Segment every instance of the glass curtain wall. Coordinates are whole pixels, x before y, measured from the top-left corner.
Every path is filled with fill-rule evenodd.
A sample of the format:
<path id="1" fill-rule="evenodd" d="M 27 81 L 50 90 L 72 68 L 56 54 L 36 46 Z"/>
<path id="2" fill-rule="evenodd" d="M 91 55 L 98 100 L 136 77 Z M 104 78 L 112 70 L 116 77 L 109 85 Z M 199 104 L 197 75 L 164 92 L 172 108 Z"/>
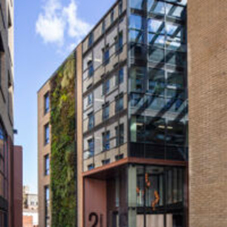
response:
<path id="1" fill-rule="evenodd" d="M 135 166 L 131 165 L 128 170 L 128 203 L 129 207 L 128 212 L 128 222 L 130 227 L 184 227 L 185 225 L 184 201 L 185 169 L 181 168 L 150 166 Z"/>
<path id="2" fill-rule="evenodd" d="M 129 0 L 129 54 L 128 52 L 130 102 L 129 107 L 130 129 L 130 156 L 147 158 L 151 158 L 186 161 L 188 156 L 187 153 L 187 94 L 187 43 L 186 20 L 186 14 L 187 0 L 171 0 L 167 1 L 161 0 Z"/>

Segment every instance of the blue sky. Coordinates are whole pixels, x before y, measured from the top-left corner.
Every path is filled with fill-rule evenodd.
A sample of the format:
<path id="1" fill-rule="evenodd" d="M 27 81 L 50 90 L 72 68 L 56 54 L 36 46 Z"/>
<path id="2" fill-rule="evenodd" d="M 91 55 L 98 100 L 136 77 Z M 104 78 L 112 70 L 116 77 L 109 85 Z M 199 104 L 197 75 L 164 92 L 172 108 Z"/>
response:
<path id="1" fill-rule="evenodd" d="M 24 185 L 29 185 L 32 192 L 37 192 L 37 92 L 42 85 L 60 65 L 71 51 L 83 37 L 98 21 L 116 0 L 38 0 L 34 1 L 28 0 L 15 1 L 15 98 L 14 102 L 15 120 L 15 127 L 18 131 L 18 135 L 15 136 L 15 143 L 23 146 L 24 151 L 23 156 Z"/>

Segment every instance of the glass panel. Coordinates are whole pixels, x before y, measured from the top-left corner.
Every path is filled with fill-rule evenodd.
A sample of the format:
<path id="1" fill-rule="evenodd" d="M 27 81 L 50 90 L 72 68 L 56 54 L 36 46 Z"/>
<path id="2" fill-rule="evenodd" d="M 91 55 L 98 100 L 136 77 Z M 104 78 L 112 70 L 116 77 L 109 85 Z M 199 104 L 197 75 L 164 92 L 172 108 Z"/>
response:
<path id="1" fill-rule="evenodd" d="M 142 24 L 143 18 L 141 16 L 133 14 L 131 14 L 129 20 L 130 20 L 129 27 L 129 28 L 139 30 L 143 30 L 143 22 Z"/>
<path id="2" fill-rule="evenodd" d="M 166 128 L 165 124 L 165 120 L 162 118 L 160 118 L 146 117 L 146 124 L 145 128 L 146 128 L 145 134 L 145 138 L 146 142 L 153 143 L 165 144 L 165 128 Z"/>
<path id="3" fill-rule="evenodd" d="M 165 3 L 160 1 L 154 0 L 148 0 L 147 3 L 147 9 L 149 13 L 153 13 L 161 15 L 164 15 L 165 13 Z"/>
<path id="4" fill-rule="evenodd" d="M 184 67 L 186 64 L 186 54 L 183 52 L 178 52 L 170 50 L 167 50 L 166 53 L 166 63 L 168 64 Z"/>
<path id="5" fill-rule="evenodd" d="M 164 95 L 165 87 L 165 74 L 164 70 L 160 69 L 149 69 L 148 76 L 149 79 L 148 84 L 148 92 L 153 94 L 154 95 Z"/>
<path id="6" fill-rule="evenodd" d="M 148 19 L 148 32 L 154 33 L 165 34 L 165 25 L 163 21 L 154 19 Z"/>
<path id="7" fill-rule="evenodd" d="M 130 102 L 132 107 L 137 107 L 138 109 L 141 108 L 145 108 L 144 103 L 144 96 L 145 95 L 141 94 L 132 93 L 131 95 Z"/>
<path id="8" fill-rule="evenodd" d="M 130 0 L 130 7 L 136 9 L 141 9 L 139 10 L 143 9 L 143 5 L 145 1 L 143 0 Z"/>
<path id="9" fill-rule="evenodd" d="M 159 111 L 163 110 L 163 109 L 165 106 L 165 99 L 163 98 L 161 98 L 153 96 L 148 95 L 146 96 L 147 108 L 149 108 L 151 110 L 155 110 Z"/>
<path id="10" fill-rule="evenodd" d="M 182 122 L 175 121 L 173 120 L 169 120 L 167 123 L 167 131 L 166 142 L 169 144 L 175 144 L 184 146 L 185 144 L 185 124 Z"/>
<path id="11" fill-rule="evenodd" d="M 149 33 L 148 36 L 148 45 L 156 46 L 157 47 L 164 48 L 165 42 L 165 36 L 162 34 L 155 34 Z"/>
<path id="12" fill-rule="evenodd" d="M 130 30 L 129 34 L 129 38 L 130 42 L 143 43 L 144 39 L 144 32 L 141 30 Z"/>
<path id="13" fill-rule="evenodd" d="M 166 13 L 168 17 L 172 17 L 180 19 L 180 18 L 183 19 L 184 19 L 186 14 L 185 11 L 185 7 L 181 6 L 174 5 L 172 4 L 166 3 Z"/>
<path id="14" fill-rule="evenodd" d="M 131 80 L 131 91 L 133 91 L 142 92 L 144 89 L 144 79 L 146 75 L 146 69 L 141 67 L 134 67 L 136 68 L 132 68 L 130 72 Z"/>
<path id="15" fill-rule="evenodd" d="M 166 23 L 166 32 L 167 36 L 166 47 L 170 49 L 177 50 L 186 51 L 186 35 L 185 30 L 182 25 L 170 23 Z"/>
<path id="16" fill-rule="evenodd" d="M 148 56 L 149 54 L 149 60 L 155 62 L 159 63 L 163 63 L 165 59 L 164 54 L 164 49 L 155 48 L 153 47 L 149 47 Z"/>

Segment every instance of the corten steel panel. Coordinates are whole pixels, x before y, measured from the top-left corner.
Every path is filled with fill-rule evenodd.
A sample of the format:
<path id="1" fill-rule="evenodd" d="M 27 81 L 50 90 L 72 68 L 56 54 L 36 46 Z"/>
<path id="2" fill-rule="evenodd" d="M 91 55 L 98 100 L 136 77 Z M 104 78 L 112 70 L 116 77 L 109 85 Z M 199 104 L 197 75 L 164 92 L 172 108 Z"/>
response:
<path id="1" fill-rule="evenodd" d="M 13 223 L 14 223 L 13 227 L 22 227 L 22 209 L 23 203 L 22 205 L 23 199 L 23 195 L 22 197 L 23 191 L 23 178 L 22 161 L 23 163 L 22 156 L 22 147 L 18 146 L 14 146 L 14 156 L 13 175 L 13 182 L 14 180 L 13 186 L 14 186 L 13 190 L 14 200 L 13 198 L 14 205 L 13 203 L 14 216 L 13 214 L 14 218 Z"/>
<path id="2" fill-rule="evenodd" d="M 84 181 L 84 191 L 85 201 L 84 199 L 85 207 L 85 214 L 84 212 L 85 220 L 85 226 L 88 227 L 92 227 L 95 222 L 95 215 L 96 217 L 98 222 L 97 224 L 98 226 L 107 227 L 107 200 L 106 181 L 101 180 L 85 178 Z"/>
<path id="3" fill-rule="evenodd" d="M 227 30 L 227 0 L 188 0 L 188 36 L 189 58 L 189 73 L 188 77 L 189 83 L 189 182 L 190 186 L 189 193 L 189 215 L 190 227 L 222 227 L 227 226 L 227 155 L 226 149 L 227 147 L 227 108 L 226 104 L 227 90 L 227 63 L 226 59 L 227 53 L 227 42 L 226 38 Z"/>
<path id="4" fill-rule="evenodd" d="M 83 192 L 84 189 L 83 184 L 83 179 L 82 175 L 83 167 L 83 150 L 82 125 L 82 112 L 83 108 L 82 99 L 82 44 L 80 44 L 77 48 L 76 57 L 77 61 L 76 62 L 76 96 L 77 104 L 76 102 L 77 123 L 77 130 L 76 128 L 77 134 L 77 139 L 76 137 L 77 145 L 77 196 L 77 214 L 78 226 L 79 226 L 83 227 L 84 225 L 83 219 L 84 215 Z"/>
<path id="5" fill-rule="evenodd" d="M 45 197 L 44 199 L 45 194 L 44 190 L 45 186 L 51 185 L 50 184 L 50 176 L 45 176 L 44 173 L 44 159 L 45 155 L 50 154 L 51 150 L 50 143 L 48 145 L 44 146 L 44 127 L 50 120 L 50 112 L 44 114 L 44 97 L 46 93 L 50 91 L 50 81 L 47 81 L 39 91 L 38 94 L 38 190 L 39 210 L 39 227 L 45 227 Z M 50 135 L 51 137 L 51 132 Z"/>

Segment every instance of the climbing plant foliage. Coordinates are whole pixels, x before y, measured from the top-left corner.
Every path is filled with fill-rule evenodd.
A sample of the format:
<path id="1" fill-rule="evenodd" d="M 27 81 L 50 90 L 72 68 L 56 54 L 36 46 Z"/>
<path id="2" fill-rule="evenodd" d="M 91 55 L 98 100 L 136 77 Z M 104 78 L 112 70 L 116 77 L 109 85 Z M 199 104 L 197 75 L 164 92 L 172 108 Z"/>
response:
<path id="1" fill-rule="evenodd" d="M 75 140 L 75 60 L 72 54 L 61 67 L 51 81 L 51 154 L 51 214 L 52 227 L 76 227 L 76 163 Z"/>

